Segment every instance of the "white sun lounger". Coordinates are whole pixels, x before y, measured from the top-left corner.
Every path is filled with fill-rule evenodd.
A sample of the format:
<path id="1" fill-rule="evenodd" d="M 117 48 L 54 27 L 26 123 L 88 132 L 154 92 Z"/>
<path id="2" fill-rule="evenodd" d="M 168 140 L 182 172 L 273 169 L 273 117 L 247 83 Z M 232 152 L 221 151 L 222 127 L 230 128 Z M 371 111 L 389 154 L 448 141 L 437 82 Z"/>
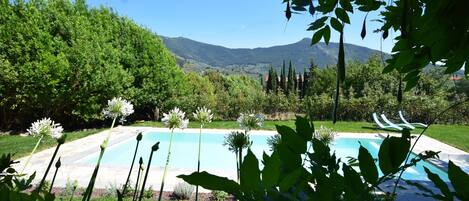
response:
<path id="1" fill-rule="evenodd" d="M 372 115 L 375 122 L 378 126 L 379 127 L 382 129 L 393 129 L 402 130 L 404 129 L 394 124 L 385 125 L 380 122 L 378 117 L 376 113 L 373 113 Z"/>
<path id="2" fill-rule="evenodd" d="M 392 122 L 383 114 L 381 114 L 381 118 L 385 121 L 384 122 L 390 125 L 392 125 L 402 127 L 406 127 L 410 129 L 415 129 L 415 127 L 409 124 L 396 124 Z"/>
<path id="3" fill-rule="evenodd" d="M 417 123 L 410 123 L 404 118 L 403 113 L 402 111 L 398 111 L 399 115 L 400 118 L 403 123 L 409 125 L 413 126 L 414 125 L 420 126 L 426 128 L 424 127 L 428 127 L 428 125 L 426 124 L 415 122 Z"/>

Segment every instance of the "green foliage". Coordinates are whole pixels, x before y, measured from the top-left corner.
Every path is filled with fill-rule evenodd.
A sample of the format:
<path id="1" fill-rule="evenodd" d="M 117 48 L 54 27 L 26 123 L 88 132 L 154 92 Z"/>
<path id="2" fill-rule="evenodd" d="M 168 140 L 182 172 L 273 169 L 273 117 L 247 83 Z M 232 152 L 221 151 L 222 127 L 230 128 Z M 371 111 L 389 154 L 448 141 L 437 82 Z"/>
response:
<path id="1" fill-rule="evenodd" d="M 2 129 L 23 128 L 38 117 L 48 116 L 63 123 L 66 128 L 88 125 L 101 119 L 101 109 L 107 100 L 115 96 L 122 96 L 131 100 L 141 115 L 148 115 L 156 106 L 165 109 L 171 107 L 176 97 L 180 96 L 183 79 L 183 73 L 177 66 L 174 58 L 158 37 L 150 31 L 139 26 L 127 18 L 119 16 L 109 9 L 103 7 L 96 9 L 87 7 L 84 1 L 75 2 L 58 0 L 48 1 L 2 1 L 0 8 L 1 29 L 0 42 L 1 88 L 0 116 L 5 117 L 0 126 Z"/>
<path id="2" fill-rule="evenodd" d="M 204 172 L 177 176 L 190 184 L 198 185 L 211 190 L 222 190 L 233 195 L 240 200 L 373 200 L 377 199 L 373 193 L 376 189 L 382 191 L 381 184 L 386 181 L 395 177 L 397 172 L 416 165 L 418 161 L 434 157 L 439 153 L 427 152 L 420 154 L 407 163 L 403 164 L 410 149 L 410 134 L 405 130 L 400 137 L 389 137 L 385 138 L 380 148 L 378 161 L 379 167 L 366 148 L 360 147 L 358 158 L 359 172 L 335 156 L 327 145 L 315 138 L 311 138 L 314 131 L 313 125 L 305 118 L 297 117 L 296 124 L 296 129 L 284 126 L 277 126 L 277 131 L 281 136 L 281 140 L 270 156 L 264 153 L 262 160 L 263 168 L 259 169 L 258 158 L 249 150 L 241 166 L 241 182 L 237 183 L 224 177 L 220 177 Z M 467 188 L 467 174 L 450 162 L 449 174 L 457 194 L 463 201 Z M 306 146 L 307 142 L 312 144 L 312 151 L 307 151 Z M 378 166 L 385 175 L 378 175 Z M 306 155 L 306 159 L 302 162 L 301 155 Z"/>
<path id="3" fill-rule="evenodd" d="M 327 44 L 330 37 L 330 25 L 342 36 L 342 26 L 350 23 L 349 15 L 356 11 L 365 13 L 378 12 L 379 19 L 371 19 L 381 23 L 381 27 L 376 31 L 382 34 L 383 39 L 387 38 L 390 31 L 395 31 L 398 36 L 393 39 L 397 41 L 392 50 L 391 58 L 387 60 L 387 65 L 383 72 L 396 71 L 403 75 L 407 90 L 413 88 L 417 83 L 424 68 L 430 63 L 442 62 L 446 73 L 453 73 L 467 65 L 469 58 L 467 53 L 469 46 L 467 31 L 469 27 L 469 14 L 462 8 L 469 7 L 468 3 L 464 1 L 446 1 L 442 2 L 432 1 L 425 1 L 413 2 L 405 0 L 391 1 L 358 0 L 354 1 L 343 0 L 339 1 L 318 1 L 317 5 L 313 5 L 313 1 L 303 0 L 285 0 L 287 13 L 291 13 L 290 7 L 296 12 L 301 13 L 307 11 L 306 7 L 313 8 L 316 12 L 309 13 L 318 16 L 309 26 L 308 30 L 315 32 L 312 38 L 312 44 L 319 42 L 322 38 Z M 339 70 L 345 66 L 340 64 L 343 59 L 343 45 L 338 52 L 339 62 L 338 66 Z M 366 15 L 362 25 L 361 38 L 366 37 Z M 328 18 L 331 18 L 330 23 L 326 23 Z M 291 17 L 287 15 L 287 20 Z"/>
<path id="4" fill-rule="evenodd" d="M 211 199 L 209 200 L 216 201 L 225 201 L 228 196 L 229 195 L 225 192 L 223 191 L 219 191 L 215 190 L 211 192 Z"/>

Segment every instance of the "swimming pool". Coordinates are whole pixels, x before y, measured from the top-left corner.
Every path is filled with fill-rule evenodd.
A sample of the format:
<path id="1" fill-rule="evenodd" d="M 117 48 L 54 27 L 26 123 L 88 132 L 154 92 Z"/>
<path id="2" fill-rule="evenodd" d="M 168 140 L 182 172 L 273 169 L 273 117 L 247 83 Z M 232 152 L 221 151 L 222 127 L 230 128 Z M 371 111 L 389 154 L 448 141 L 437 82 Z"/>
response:
<path id="1" fill-rule="evenodd" d="M 210 170 L 227 171 L 235 171 L 236 165 L 235 158 L 235 154 L 229 151 L 223 144 L 225 133 L 211 133 L 202 135 L 201 170 L 212 171 Z M 197 166 L 198 133 L 174 133 L 170 168 L 184 170 L 195 170 Z M 358 154 L 359 142 L 368 149 L 375 159 L 377 158 L 378 152 L 382 139 L 377 137 L 371 138 L 337 137 L 331 145 L 331 149 L 335 151 L 337 156 L 346 160 L 345 157 L 349 156 L 357 158 Z M 154 155 L 152 162 L 152 167 L 162 167 L 167 154 L 170 134 L 167 132 L 147 132 L 140 143 L 137 158 L 141 156 L 147 162 L 150 152 L 150 148 L 155 142 L 160 141 L 160 148 Z M 108 148 L 103 156 L 101 164 L 115 166 L 129 166 L 132 159 L 136 143 L 135 138 L 131 138 Z M 421 160 L 416 167 L 408 168 L 403 175 L 403 179 L 414 180 L 428 180 L 423 165 L 440 176 L 444 181 L 449 181 L 447 173 L 430 163 Z M 262 158 L 262 152 L 271 153 L 266 142 L 270 135 L 262 135 L 252 134 L 250 137 L 253 142 L 251 149 L 258 159 Z M 98 153 L 94 153 L 78 161 L 79 163 L 96 164 Z"/>

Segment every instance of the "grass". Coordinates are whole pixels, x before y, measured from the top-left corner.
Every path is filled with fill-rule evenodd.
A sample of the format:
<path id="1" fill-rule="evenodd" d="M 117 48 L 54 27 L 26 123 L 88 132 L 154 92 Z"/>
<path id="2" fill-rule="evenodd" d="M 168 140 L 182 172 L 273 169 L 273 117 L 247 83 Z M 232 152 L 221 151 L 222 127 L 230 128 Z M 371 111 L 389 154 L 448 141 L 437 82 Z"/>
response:
<path id="1" fill-rule="evenodd" d="M 32 150 L 37 142 L 38 138 L 26 136 L 14 135 L 0 135 L 0 155 L 8 153 L 14 153 L 13 158 L 17 159 L 18 158 L 28 155 Z M 66 132 L 67 136 L 66 142 L 72 141 L 81 138 L 91 135 L 103 130 L 104 129 L 89 129 L 87 130 L 70 132 Z M 36 153 L 41 150 L 56 146 L 56 140 L 49 137 L 47 137 L 42 140 L 42 143 L 37 147 Z"/>
<path id="2" fill-rule="evenodd" d="M 428 136 L 450 145 L 451 145 L 467 152 L 469 152 L 469 126 L 465 125 L 448 125 L 437 124 L 430 126 L 424 134 Z M 331 128 L 335 131 L 340 132 L 368 133 L 372 133 L 383 132 L 375 128 L 374 124 L 367 122 L 343 122 L 345 121 L 338 122 L 334 125 L 331 121 L 314 121 L 315 128 L 321 125 Z M 237 129 L 240 129 L 236 121 L 215 121 L 206 125 L 205 128 Z M 288 121 L 265 121 L 262 129 L 267 130 L 275 130 L 275 125 L 284 125 L 294 127 L 294 120 Z M 131 126 L 165 127 L 161 122 L 149 121 L 143 122 L 135 123 Z M 199 128 L 198 122 L 190 122 L 188 128 Z M 423 129 L 415 129 L 412 133 L 420 133 Z"/>

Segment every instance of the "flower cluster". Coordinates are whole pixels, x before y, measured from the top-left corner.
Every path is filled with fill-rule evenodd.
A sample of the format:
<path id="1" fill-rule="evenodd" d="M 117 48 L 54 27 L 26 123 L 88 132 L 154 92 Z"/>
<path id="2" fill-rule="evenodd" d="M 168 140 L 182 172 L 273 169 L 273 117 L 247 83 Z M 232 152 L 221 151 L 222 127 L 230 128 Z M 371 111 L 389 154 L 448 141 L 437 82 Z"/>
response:
<path id="1" fill-rule="evenodd" d="M 240 116 L 237 120 L 237 121 L 241 128 L 245 130 L 245 131 L 249 131 L 253 129 L 261 127 L 264 121 L 264 116 L 260 114 L 254 114 L 254 112 L 249 112 L 251 113 L 241 113 Z"/>
<path id="2" fill-rule="evenodd" d="M 120 117 L 123 122 L 126 116 L 128 116 L 134 112 L 133 105 L 128 101 L 119 97 L 115 97 L 111 100 L 108 100 L 108 102 L 107 106 L 103 111 L 102 113 L 104 117 L 113 119 L 116 118 Z"/>
<path id="3" fill-rule="evenodd" d="M 185 113 L 178 108 L 176 107 L 169 112 L 170 113 L 164 113 L 163 116 L 162 121 L 165 125 L 166 126 L 171 129 L 178 128 L 182 128 L 180 129 L 186 128 L 189 122 L 189 120 L 187 119 L 185 119 Z"/>
<path id="4" fill-rule="evenodd" d="M 211 114 L 211 110 L 206 108 L 206 107 L 199 108 L 201 107 L 199 107 L 193 115 L 196 120 L 197 120 L 202 124 L 210 123 L 212 121 L 213 115 Z"/>
<path id="5" fill-rule="evenodd" d="M 63 130 L 62 126 L 59 125 L 61 124 L 56 123 L 49 118 L 44 118 L 42 119 L 37 121 L 33 123 L 29 129 L 27 129 L 29 135 L 43 137 L 49 135 L 53 138 L 57 139 L 61 138 L 63 134 Z"/>

